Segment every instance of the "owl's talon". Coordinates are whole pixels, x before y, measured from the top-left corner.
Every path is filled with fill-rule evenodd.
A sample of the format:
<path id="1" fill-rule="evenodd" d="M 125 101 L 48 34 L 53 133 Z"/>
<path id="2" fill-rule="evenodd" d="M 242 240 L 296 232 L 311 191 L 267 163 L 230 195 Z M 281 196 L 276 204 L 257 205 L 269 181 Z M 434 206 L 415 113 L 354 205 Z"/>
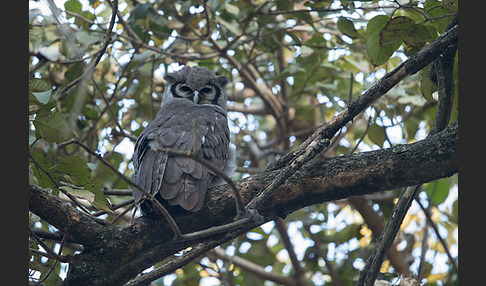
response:
<path id="1" fill-rule="evenodd" d="M 251 219 L 254 223 L 259 224 L 263 223 L 264 221 L 264 219 L 262 215 L 260 215 L 256 209 L 247 209 L 245 207 L 243 211 L 239 211 L 237 215 L 235 216 L 234 221 L 240 220 L 246 218 L 247 218 Z"/>

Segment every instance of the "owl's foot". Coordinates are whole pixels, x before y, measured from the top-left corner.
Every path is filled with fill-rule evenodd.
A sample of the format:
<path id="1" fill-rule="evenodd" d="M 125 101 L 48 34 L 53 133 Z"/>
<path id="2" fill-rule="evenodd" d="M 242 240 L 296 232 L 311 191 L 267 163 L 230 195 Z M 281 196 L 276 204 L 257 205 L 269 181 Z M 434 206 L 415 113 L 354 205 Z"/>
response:
<path id="1" fill-rule="evenodd" d="M 263 216 L 259 214 L 259 212 L 255 209 L 251 209 L 243 208 L 243 210 L 238 212 L 234 219 L 234 221 L 236 221 L 248 218 L 249 219 L 255 223 L 258 224 L 260 224 L 264 222 L 264 220 Z"/>

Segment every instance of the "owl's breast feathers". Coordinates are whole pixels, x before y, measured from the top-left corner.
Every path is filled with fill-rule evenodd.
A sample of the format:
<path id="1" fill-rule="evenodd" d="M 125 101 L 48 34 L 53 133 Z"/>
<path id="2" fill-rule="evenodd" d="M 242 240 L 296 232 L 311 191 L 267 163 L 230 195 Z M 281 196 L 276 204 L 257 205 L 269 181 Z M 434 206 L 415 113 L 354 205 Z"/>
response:
<path id="1" fill-rule="evenodd" d="M 184 152 L 196 150 L 206 160 L 219 169 L 223 169 L 225 163 L 228 156 L 230 137 L 225 113 L 220 107 L 213 105 L 198 105 L 186 99 L 173 98 L 164 103 L 153 121 L 149 123 L 136 142 L 133 160 L 134 164 L 134 181 L 153 195 L 159 193 L 162 198 L 168 200 L 171 205 L 179 205 L 187 210 L 196 211 L 202 207 L 206 191 L 211 182 L 216 179 L 216 175 L 198 162 L 190 158 L 182 156 L 173 156 L 161 151 L 155 151 L 156 148 L 164 148 L 170 150 Z M 135 202 L 142 205 L 142 210 L 148 211 L 152 209 L 151 204 L 138 189 L 134 189 Z"/>

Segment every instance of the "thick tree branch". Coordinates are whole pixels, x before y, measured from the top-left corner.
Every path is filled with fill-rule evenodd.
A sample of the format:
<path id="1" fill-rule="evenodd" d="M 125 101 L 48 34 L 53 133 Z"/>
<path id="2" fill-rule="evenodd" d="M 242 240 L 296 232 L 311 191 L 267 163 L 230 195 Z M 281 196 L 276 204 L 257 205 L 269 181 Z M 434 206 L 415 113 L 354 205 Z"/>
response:
<path id="1" fill-rule="evenodd" d="M 457 160 L 458 124 L 455 122 L 444 131 L 419 142 L 406 145 L 398 145 L 392 148 L 343 156 L 309 163 L 296 173 L 277 189 L 273 196 L 257 209 L 267 221 L 282 217 L 305 206 L 346 198 L 352 196 L 393 189 L 426 182 L 449 176 L 457 172 Z M 83 281 L 90 285 L 120 285 L 150 266 L 191 245 L 196 245 L 202 240 L 186 241 L 172 241 L 172 232 L 164 219 L 143 217 L 135 219 L 132 223 L 118 226 L 102 225 L 88 215 L 83 214 L 64 202 L 31 184 L 30 191 L 30 206 L 31 210 L 84 246 L 90 246 L 81 254 L 75 256 L 64 284 L 69 285 Z M 203 208 L 195 215 L 176 207 L 167 207 L 171 214 L 180 226 L 183 232 L 192 232 L 232 222 L 235 211 L 234 196 L 227 185 L 208 190 Z M 247 203 L 279 174 L 279 169 L 252 176 L 235 183 L 242 194 L 243 201 Z M 221 244 L 263 223 L 254 222 L 240 226 L 227 234 L 217 234 L 205 239 L 213 245 Z M 179 268 L 190 261 L 183 261 Z"/>
<path id="2" fill-rule="evenodd" d="M 62 232 L 69 235 L 72 240 L 83 245 L 86 248 L 101 246 L 103 244 L 102 233 L 109 231 L 114 227 L 106 223 L 76 209 L 66 202 L 58 197 L 52 195 L 46 191 L 34 184 L 30 184 L 29 189 L 29 210 L 45 220 L 49 223 L 57 228 Z"/>

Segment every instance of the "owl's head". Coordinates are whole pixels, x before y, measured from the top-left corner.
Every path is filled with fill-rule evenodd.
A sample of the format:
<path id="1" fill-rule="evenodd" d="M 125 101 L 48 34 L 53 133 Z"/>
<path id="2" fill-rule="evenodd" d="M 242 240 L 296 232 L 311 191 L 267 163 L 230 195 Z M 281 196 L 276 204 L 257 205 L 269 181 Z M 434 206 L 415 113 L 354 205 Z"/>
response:
<path id="1" fill-rule="evenodd" d="M 182 98 L 190 100 L 197 104 L 208 104 L 220 106 L 225 112 L 227 99 L 226 86 L 228 79 L 223 76 L 218 76 L 208 69 L 204 67 L 192 66 L 187 66 L 176 72 L 165 74 L 166 86 L 164 91 L 163 100 L 171 98 Z"/>

